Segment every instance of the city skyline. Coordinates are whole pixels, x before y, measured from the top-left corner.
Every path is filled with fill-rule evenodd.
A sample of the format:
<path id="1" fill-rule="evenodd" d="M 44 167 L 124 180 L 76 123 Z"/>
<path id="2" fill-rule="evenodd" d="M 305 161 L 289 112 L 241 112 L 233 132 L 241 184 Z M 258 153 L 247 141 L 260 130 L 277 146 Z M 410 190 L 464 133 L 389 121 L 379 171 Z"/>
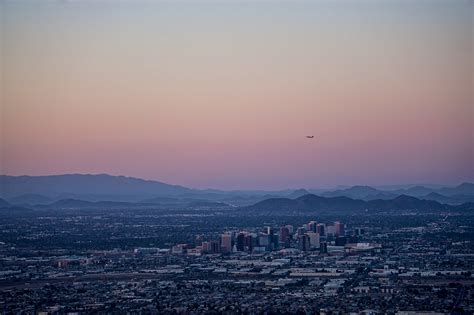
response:
<path id="1" fill-rule="evenodd" d="M 73 173 L 104 173 L 137 177 L 197 188 L 238 189 L 268 189 L 332 187 L 339 185 L 380 185 L 429 183 L 452 185 L 474 180 L 472 68 L 472 1 L 386 1 L 334 2 L 330 1 L 266 2 L 203 1 L 195 2 L 111 2 L 107 1 L 19 2 L 4 1 L 0 4 L 2 11 L 2 81 L 1 85 L 2 99 L 0 173 L 12 175 L 43 175 Z"/>

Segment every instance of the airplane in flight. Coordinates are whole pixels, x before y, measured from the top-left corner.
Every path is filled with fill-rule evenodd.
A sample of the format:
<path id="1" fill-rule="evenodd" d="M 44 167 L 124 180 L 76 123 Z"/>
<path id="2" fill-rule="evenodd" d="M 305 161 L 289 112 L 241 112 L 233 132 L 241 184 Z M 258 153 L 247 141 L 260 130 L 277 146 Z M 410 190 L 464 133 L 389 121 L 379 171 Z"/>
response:
<path id="1" fill-rule="evenodd" d="M 306 138 L 310 138 L 310 139 L 315 137 L 312 135 L 310 136 L 306 136 Z"/>

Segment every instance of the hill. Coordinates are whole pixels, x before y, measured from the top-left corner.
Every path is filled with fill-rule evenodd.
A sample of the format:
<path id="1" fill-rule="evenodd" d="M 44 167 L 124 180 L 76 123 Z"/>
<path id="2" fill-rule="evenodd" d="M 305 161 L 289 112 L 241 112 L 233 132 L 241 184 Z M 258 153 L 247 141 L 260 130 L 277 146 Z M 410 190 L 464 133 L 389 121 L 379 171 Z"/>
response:
<path id="1" fill-rule="evenodd" d="M 50 198 L 42 195 L 36 194 L 23 194 L 18 196 L 7 199 L 9 203 L 17 205 L 22 205 L 24 204 L 31 205 L 48 204 L 54 201 Z"/>
<path id="2" fill-rule="evenodd" d="M 290 194 L 284 197 L 288 198 L 293 199 L 306 195 L 311 194 L 305 189 L 297 189 Z"/>
<path id="3" fill-rule="evenodd" d="M 326 197 L 331 197 L 344 196 L 356 199 L 363 199 L 371 195 L 376 195 L 381 193 L 381 191 L 369 186 L 352 186 L 352 187 L 344 189 L 340 189 L 333 191 L 329 191 L 322 194 L 321 195 L 321 196 Z"/>
<path id="4" fill-rule="evenodd" d="M 116 201 L 99 201 L 95 202 L 73 199 L 63 199 L 48 205 L 41 206 L 41 208 L 60 209 L 79 209 L 102 208 L 114 208 L 112 209 L 129 208 L 154 207 L 154 205 L 141 203 L 122 202 Z"/>
<path id="5" fill-rule="evenodd" d="M 281 212 L 304 211 L 362 211 L 367 210 L 371 211 L 412 210 L 426 211 L 429 210 L 448 210 L 449 206 L 430 200 L 422 200 L 414 197 L 403 195 L 387 200 L 380 199 L 368 201 L 360 200 L 342 196 L 338 197 L 323 197 L 310 194 L 295 199 L 283 198 L 274 198 L 265 200 L 257 203 L 251 206 L 242 208 L 245 211 L 260 211 Z"/>
<path id="6" fill-rule="evenodd" d="M 16 197 L 20 195 L 42 195 L 47 197 L 66 196 L 96 195 L 119 196 L 129 195 L 140 196 L 170 196 L 184 194 L 193 192 L 193 190 L 182 186 L 165 184 L 161 182 L 121 176 L 113 176 L 104 174 L 96 175 L 69 174 L 65 175 L 37 176 L 14 176 L 0 175 L 0 190 L 4 198 Z"/>

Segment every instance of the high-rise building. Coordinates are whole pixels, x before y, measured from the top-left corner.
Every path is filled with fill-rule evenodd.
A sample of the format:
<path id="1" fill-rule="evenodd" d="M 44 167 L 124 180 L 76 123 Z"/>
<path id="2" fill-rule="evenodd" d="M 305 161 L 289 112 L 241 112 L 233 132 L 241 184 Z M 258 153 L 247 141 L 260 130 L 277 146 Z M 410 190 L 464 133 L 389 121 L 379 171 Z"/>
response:
<path id="1" fill-rule="evenodd" d="M 269 235 L 273 235 L 274 233 L 273 228 L 268 226 L 267 228 L 266 226 L 267 234 Z"/>
<path id="2" fill-rule="evenodd" d="M 280 242 L 285 242 L 289 236 L 290 235 L 289 231 L 287 227 L 281 227 L 279 233 L 279 238 Z"/>
<path id="3" fill-rule="evenodd" d="M 225 233 L 221 235 L 221 252 L 226 253 L 231 252 L 232 248 L 232 235 L 228 233 Z"/>
<path id="4" fill-rule="evenodd" d="M 311 232 L 317 232 L 317 222 L 315 221 L 310 221 L 308 224 L 308 231 Z"/>
<path id="5" fill-rule="evenodd" d="M 320 246 L 320 237 L 319 233 L 311 232 L 307 232 L 306 235 L 308 235 L 310 240 L 310 247 L 313 248 L 319 248 Z"/>
<path id="6" fill-rule="evenodd" d="M 203 235 L 197 235 L 195 239 L 195 245 L 198 246 L 202 246 L 203 239 L 204 239 Z"/>
<path id="7" fill-rule="evenodd" d="M 246 250 L 250 252 L 253 250 L 253 238 L 251 234 L 246 234 L 244 240 L 244 250 Z"/>
<path id="8" fill-rule="evenodd" d="M 310 249 L 310 237 L 306 234 L 299 236 L 299 249 L 302 251 L 309 251 Z"/>
<path id="9" fill-rule="evenodd" d="M 324 223 L 319 223 L 316 228 L 316 232 L 320 234 L 320 236 L 326 236 L 326 228 Z"/>
<path id="10" fill-rule="evenodd" d="M 277 235 L 270 235 L 271 239 L 271 245 L 272 249 L 276 249 L 279 248 L 279 236 Z"/>
<path id="11" fill-rule="evenodd" d="M 237 251 L 244 251 L 245 247 L 245 234 L 244 232 L 240 232 L 237 236 L 236 245 Z"/>
<path id="12" fill-rule="evenodd" d="M 280 228 L 279 239 L 280 243 L 285 247 L 287 247 L 289 242 L 290 233 L 287 227 L 282 227 Z"/>
<path id="13" fill-rule="evenodd" d="M 304 234 L 305 232 L 305 228 L 303 227 L 299 227 L 298 229 L 297 227 L 296 235 L 299 236 Z"/>
<path id="14" fill-rule="evenodd" d="M 284 227 L 288 228 L 289 233 L 292 234 L 293 234 L 294 227 L 292 226 L 294 225 L 287 225 Z"/>
<path id="15" fill-rule="evenodd" d="M 342 223 L 338 221 L 336 221 L 334 225 L 335 227 L 335 235 L 338 236 L 345 236 L 345 225 Z"/>
<path id="16" fill-rule="evenodd" d="M 267 250 L 270 246 L 271 240 L 269 235 L 264 233 L 260 233 L 258 236 L 258 246 L 263 246 L 267 248 Z"/>
<path id="17" fill-rule="evenodd" d="M 329 225 L 327 226 L 326 227 L 326 235 L 328 236 L 332 235 L 332 236 L 336 234 L 336 229 L 335 225 Z"/>
<path id="18" fill-rule="evenodd" d="M 210 253 L 211 251 L 211 246 L 210 242 L 205 241 L 203 242 L 202 243 L 202 252 L 205 253 Z"/>
<path id="19" fill-rule="evenodd" d="M 210 244 L 210 252 L 213 253 L 219 253 L 220 251 L 220 245 L 218 241 L 211 241 Z"/>

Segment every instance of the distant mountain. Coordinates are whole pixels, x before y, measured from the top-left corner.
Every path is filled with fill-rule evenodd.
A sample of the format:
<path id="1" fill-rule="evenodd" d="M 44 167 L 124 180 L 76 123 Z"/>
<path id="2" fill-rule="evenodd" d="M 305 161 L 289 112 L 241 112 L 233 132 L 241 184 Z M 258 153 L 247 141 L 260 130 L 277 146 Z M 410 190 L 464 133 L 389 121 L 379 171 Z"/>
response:
<path id="1" fill-rule="evenodd" d="M 265 200 L 245 208 L 251 210 L 260 210 L 281 212 L 290 211 L 300 211 L 323 210 L 335 211 L 340 210 L 359 210 L 364 209 L 365 202 L 361 200 L 355 200 L 344 196 L 334 197 L 322 197 L 311 194 L 294 199 L 284 198 L 274 198 Z"/>
<path id="2" fill-rule="evenodd" d="M 86 201 L 82 200 L 70 199 L 64 199 L 57 201 L 49 205 L 48 206 L 48 207 L 57 208 L 87 208 L 92 206 L 96 203 L 94 202 Z"/>
<path id="3" fill-rule="evenodd" d="M 283 198 L 275 198 L 265 200 L 248 207 L 242 208 L 245 210 L 259 211 L 257 210 L 276 212 L 307 211 L 359 211 L 364 210 L 379 211 L 402 210 L 444 210 L 450 207 L 435 201 L 427 200 L 422 200 L 410 196 L 402 195 L 390 200 L 384 200 L 380 199 L 376 200 L 366 201 L 341 196 L 337 197 L 323 197 L 310 194 L 295 199 Z"/>
<path id="4" fill-rule="evenodd" d="M 435 189 L 428 188 L 423 186 L 416 186 L 405 189 L 402 189 L 394 191 L 393 193 L 399 194 L 403 194 L 413 196 L 423 196 L 435 191 Z"/>
<path id="5" fill-rule="evenodd" d="M 24 207 L 17 206 L 13 206 L 9 205 L 11 206 L 0 206 L 0 217 L 15 217 L 19 215 L 25 215 L 29 216 L 35 214 L 35 210 Z"/>
<path id="6" fill-rule="evenodd" d="M 420 197 L 428 195 L 431 193 L 436 193 L 448 197 L 456 195 L 474 196 L 474 183 L 463 183 L 459 185 L 454 187 L 448 187 L 434 188 L 422 186 L 415 186 L 405 189 L 401 189 L 390 191 L 390 193 L 412 195 L 410 196 Z"/>
<path id="7" fill-rule="evenodd" d="M 382 196 L 386 194 L 385 192 L 381 191 L 369 186 L 354 186 L 345 189 L 341 189 L 333 191 L 329 191 L 321 194 L 321 196 L 326 197 L 331 197 L 344 196 L 355 199 L 366 199 L 370 196 L 376 196 L 380 195 Z"/>
<path id="8" fill-rule="evenodd" d="M 216 201 L 225 203 L 236 206 L 247 206 L 252 205 L 260 201 L 272 198 L 278 198 L 281 196 L 267 195 L 262 196 L 246 195 L 236 195 L 230 194 L 222 197 L 217 200 Z"/>
<path id="9" fill-rule="evenodd" d="M 64 209 L 75 209 L 98 208 L 127 208 L 146 207 L 150 207 L 154 206 L 149 204 L 133 203 L 128 202 L 108 201 L 99 201 L 95 202 L 73 199 L 64 199 L 55 202 L 49 205 L 43 206 L 40 208 Z"/>
<path id="10" fill-rule="evenodd" d="M 453 198 L 442 195 L 438 193 L 432 192 L 424 196 L 420 197 L 421 199 L 437 201 L 438 202 L 446 204 L 454 204 L 457 202 L 454 202 Z"/>
<path id="11" fill-rule="evenodd" d="M 306 195 L 311 194 L 305 189 L 298 189 L 294 191 L 289 195 L 285 197 L 292 199 L 293 199 Z"/>
<path id="12" fill-rule="evenodd" d="M 367 202 L 367 209 L 372 210 L 416 210 L 420 211 L 431 210 L 445 210 L 449 209 L 449 206 L 440 203 L 436 201 L 428 200 L 422 200 L 412 196 L 405 195 L 401 195 L 393 199 L 387 200 L 372 200 Z"/>
<path id="13" fill-rule="evenodd" d="M 375 200 L 392 200 L 400 195 L 404 195 L 450 204 L 458 204 L 474 201 L 474 183 L 466 183 L 453 187 L 442 187 L 430 185 L 404 186 L 408 188 L 392 190 L 384 190 L 362 185 L 349 187 L 339 186 L 332 191 L 306 189 L 270 191 L 260 190 L 247 190 L 225 191 L 213 189 L 199 190 L 176 185 L 171 185 L 161 182 L 121 176 L 68 174 L 68 175 L 36 176 L 14 176 L 0 175 L 0 198 L 4 198 L 11 204 L 23 206 L 49 205 L 56 200 L 71 199 L 93 202 L 107 200 L 117 202 L 142 203 L 148 203 L 162 206 L 185 205 L 196 200 L 202 200 L 208 202 L 219 202 L 237 206 L 250 206 L 267 199 L 282 198 L 296 199 L 312 193 L 326 198 L 345 197 L 356 200 L 370 201 Z"/>
<path id="14" fill-rule="evenodd" d="M 229 207 L 230 205 L 224 202 L 212 201 L 204 199 L 198 199 L 186 198 L 178 199 L 180 198 L 162 197 L 157 197 L 155 198 L 145 199 L 140 203 L 147 204 L 154 204 L 164 206 L 175 206 L 198 207 L 204 207 L 208 208 L 223 207 Z"/>
<path id="15" fill-rule="evenodd" d="M 368 195 L 360 199 L 362 199 L 366 201 L 381 199 L 384 200 L 389 200 L 394 198 L 398 196 L 399 195 L 389 193 L 387 192 L 380 192 L 374 195 Z"/>
<path id="16" fill-rule="evenodd" d="M 178 198 L 168 197 L 154 197 L 156 198 L 151 198 L 142 200 L 141 203 L 160 204 L 182 204 L 183 202 L 182 200 Z"/>
<path id="17" fill-rule="evenodd" d="M 326 197 L 332 197 L 343 196 L 348 197 L 354 199 L 370 200 L 383 199 L 392 199 L 398 196 L 398 194 L 394 194 L 390 192 L 379 190 L 375 188 L 368 186 L 353 186 L 348 188 L 335 190 L 336 191 L 327 191 L 320 194 L 321 196 Z"/>
<path id="18" fill-rule="evenodd" d="M 449 204 L 454 205 L 459 205 L 464 203 L 473 202 L 474 202 L 474 195 L 455 195 L 447 196 L 434 192 L 431 193 L 425 196 L 419 197 L 420 199 L 433 200 L 437 201 L 441 203 Z"/>
<path id="19" fill-rule="evenodd" d="M 459 195 L 463 195 L 474 196 L 474 183 L 463 183 L 455 187 L 447 187 L 437 190 L 437 192 L 443 195 L 450 196 Z"/>
<path id="20" fill-rule="evenodd" d="M 51 198 L 42 195 L 36 194 L 23 194 L 18 196 L 14 197 L 8 199 L 9 203 L 17 205 L 22 205 L 24 204 L 29 205 L 33 205 L 48 204 L 53 202 L 54 200 Z"/>
<path id="21" fill-rule="evenodd" d="M 188 203 L 187 205 L 188 207 L 197 208 L 218 208 L 229 207 L 231 206 L 227 204 L 222 202 L 215 202 L 202 200 L 200 201 L 193 201 Z"/>
<path id="22" fill-rule="evenodd" d="M 345 196 L 354 199 L 371 200 L 382 199 L 386 200 L 394 198 L 401 195 L 413 196 L 418 198 L 439 201 L 443 203 L 456 204 L 473 201 L 474 193 L 474 184 L 468 183 L 464 183 L 455 187 L 434 188 L 422 186 L 414 186 L 404 189 L 393 190 L 387 191 L 378 189 L 368 186 L 353 186 L 348 188 L 322 192 L 320 195 L 324 197 L 328 197 Z M 455 196 L 457 198 L 450 198 Z"/>
<path id="23" fill-rule="evenodd" d="M 14 176 L 0 175 L 0 191 L 3 198 L 11 198 L 19 195 L 30 194 L 43 195 L 48 197 L 65 196 L 97 195 L 120 196 L 125 195 L 148 196 L 170 196 L 184 194 L 193 192 L 193 190 L 182 186 L 171 185 L 156 181 L 145 180 L 131 177 L 117 176 L 105 175 L 107 174 L 95 175 L 69 174 L 67 175 L 37 176 Z"/>

